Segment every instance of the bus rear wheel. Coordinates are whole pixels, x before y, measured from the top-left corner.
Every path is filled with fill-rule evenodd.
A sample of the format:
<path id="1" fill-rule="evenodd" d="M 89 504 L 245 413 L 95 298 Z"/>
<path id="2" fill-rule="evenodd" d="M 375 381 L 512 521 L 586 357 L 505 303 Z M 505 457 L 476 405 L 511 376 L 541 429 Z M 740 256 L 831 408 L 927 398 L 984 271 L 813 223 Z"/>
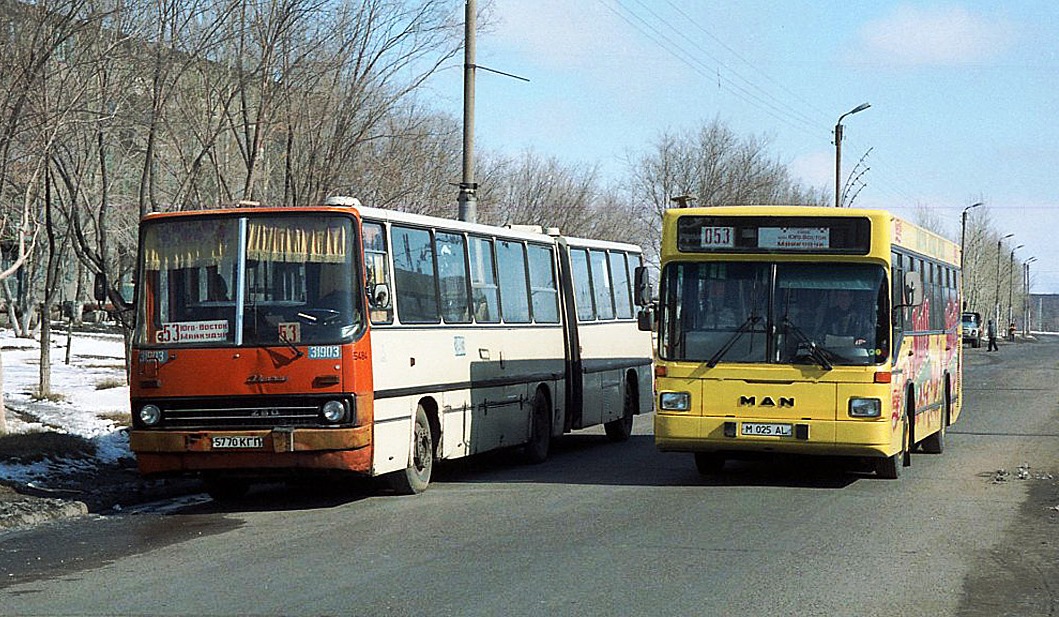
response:
<path id="1" fill-rule="evenodd" d="M 604 424 L 605 433 L 610 440 L 614 442 L 623 442 L 628 440 L 632 433 L 633 420 L 636 409 L 638 396 L 634 382 L 629 381 L 626 385 L 623 400 L 623 416 L 619 419 L 608 422 Z"/>
<path id="2" fill-rule="evenodd" d="M 539 390 L 533 398 L 532 405 L 530 433 L 529 439 L 523 450 L 523 458 L 527 464 L 538 464 L 544 462 L 548 457 L 550 452 L 551 432 L 551 408 L 546 395 Z"/>
<path id="3" fill-rule="evenodd" d="M 396 493 L 404 495 L 420 494 L 427 489 L 431 478 L 434 461 L 434 446 L 432 432 L 426 412 L 422 405 L 418 405 L 416 412 L 412 440 L 409 464 L 404 470 L 392 473 L 389 478 L 391 486 Z"/>

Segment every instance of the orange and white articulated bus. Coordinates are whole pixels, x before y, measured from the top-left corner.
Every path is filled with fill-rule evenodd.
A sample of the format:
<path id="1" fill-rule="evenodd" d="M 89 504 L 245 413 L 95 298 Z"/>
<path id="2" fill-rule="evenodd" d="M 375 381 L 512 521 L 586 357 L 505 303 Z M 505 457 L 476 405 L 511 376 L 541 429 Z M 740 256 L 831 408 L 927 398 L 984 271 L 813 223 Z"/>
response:
<path id="1" fill-rule="evenodd" d="M 399 493 L 419 493 L 427 487 L 436 460 L 457 458 L 498 448 L 522 446 L 531 462 L 546 458 L 552 437 L 601 423 L 614 441 L 629 437 L 633 416 L 651 408 L 651 336 L 637 328 L 632 280 L 641 266 L 641 249 L 629 244 L 571 238 L 541 230 L 488 226 L 363 207 L 352 198 L 333 198 L 319 207 L 254 207 L 148 214 L 141 223 L 134 338 L 131 361 L 132 448 L 143 475 L 199 475 L 215 496 L 238 496 L 257 478 L 301 473 L 343 472 L 388 478 Z"/>
<path id="2" fill-rule="evenodd" d="M 896 479 L 913 449 L 941 453 L 946 427 L 956 421 L 961 409 L 961 366 L 959 245 L 879 210 L 761 206 L 672 209 L 664 215 L 657 327 L 656 399 L 655 440 L 662 451 L 693 452 L 700 473 L 718 472 L 728 459 L 773 452 L 870 457 L 879 476 Z"/>

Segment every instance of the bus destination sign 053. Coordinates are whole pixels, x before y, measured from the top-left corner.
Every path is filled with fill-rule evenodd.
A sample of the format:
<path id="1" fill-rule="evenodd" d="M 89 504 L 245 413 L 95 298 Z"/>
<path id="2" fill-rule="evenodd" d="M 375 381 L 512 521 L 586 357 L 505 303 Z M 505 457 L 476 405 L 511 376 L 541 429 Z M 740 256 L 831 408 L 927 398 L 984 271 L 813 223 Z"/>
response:
<path id="1" fill-rule="evenodd" d="M 731 217 L 683 216 L 678 219 L 678 250 L 685 252 L 780 253 L 797 253 L 812 252 L 846 254 L 867 254 L 870 242 L 870 221 L 865 218 L 813 217 L 791 217 L 787 220 L 777 221 L 774 217 L 765 222 L 758 217 Z"/>

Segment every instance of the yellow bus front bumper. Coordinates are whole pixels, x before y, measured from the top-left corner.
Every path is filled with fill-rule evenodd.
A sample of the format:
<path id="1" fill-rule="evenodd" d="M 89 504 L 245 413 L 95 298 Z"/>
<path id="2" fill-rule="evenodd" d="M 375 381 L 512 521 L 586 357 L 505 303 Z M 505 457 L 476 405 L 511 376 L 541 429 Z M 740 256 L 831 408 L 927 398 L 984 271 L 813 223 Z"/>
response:
<path id="1" fill-rule="evenodd" d="M 694 452 L 774 452 L 850 456 L 891 456 L 899 450 L 899 439 L 894 440 L 894 431 L 889 420 L 884 418 L 846 421 L 800 419 L 782 422 L 794 425 L 796 435 L 785 437 L 744 435 L 742 429 L 744 423 L 776 424 L 776 419 L 746 417 L 740 418 L 705 416 L 658 412 L 655 416 L 655 444 L 661 451 Z"/>

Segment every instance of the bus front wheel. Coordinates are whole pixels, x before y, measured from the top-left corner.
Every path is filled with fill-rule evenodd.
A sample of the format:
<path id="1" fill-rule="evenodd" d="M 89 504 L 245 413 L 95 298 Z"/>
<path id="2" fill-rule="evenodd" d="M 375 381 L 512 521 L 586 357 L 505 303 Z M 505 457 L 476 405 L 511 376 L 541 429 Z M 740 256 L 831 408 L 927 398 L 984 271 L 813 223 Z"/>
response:
<path id="1" fill-rule="evenodd" d="M 876 459 L 875 464 L 875 470 L 878 477 L 885 479 L 898 479 L 905 460 L 906 453 L 909 447 L 908 442 L 908 421 L 906 415 L 902 420 L 902 448 L 898 452 L 891 456 L 884 458 Z"/>
<path id="2" fill-rule="evenodd" d="M 412 440 L 409 464 L 404 470 L 396 472 L 390 475 L 390 483 L 394 491 L 399 494 L 408 495 L 419 494 L 426 490 L 430 482 L 434 460 L 434 446 L 432 432 L 426 412 L 422 405 L 418 405 L 416 412 Z"/>
<path id="3" fill-rule="evenodd" d="M 710 475 L 718 473 L 722 470 L 725 464 L 725 458 L 722 454 L 715 452 L 695 452 L 694 456 L 696 467 L 698 471 L 701 475 Z"/>

